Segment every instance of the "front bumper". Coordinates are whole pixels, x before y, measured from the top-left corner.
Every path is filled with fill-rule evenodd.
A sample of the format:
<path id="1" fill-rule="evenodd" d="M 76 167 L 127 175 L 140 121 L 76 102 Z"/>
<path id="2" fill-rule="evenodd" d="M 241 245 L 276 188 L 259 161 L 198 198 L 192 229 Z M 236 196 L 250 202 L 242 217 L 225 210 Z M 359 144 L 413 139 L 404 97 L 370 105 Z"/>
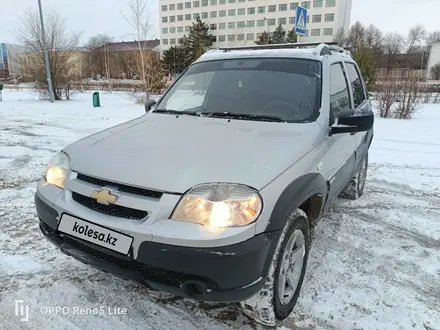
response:
<path id="1" fill-rule="evenodd" d="M 104 271 L 112 273 L 120 277 L 133 280 L 154 290 L 164 291 L 178 296 L 207 301 L 236 302 L 244 300 L 254 295 L 263 286 L 279 232 L 263 233 L 241 243 L 227 246 L 206 248 L 186 247 L 147 241 L 142 242 L 139 246 L 136 259 L 131 256 L 126 256 L 62 233 L 57 230 L 59 213 L 42 201 L 36 193 L 35 200 L 38 215 L 40 219 L 40 228 L 45 237 L 51 242 L 60 248 L 62 252 L 82 262 Z"/>

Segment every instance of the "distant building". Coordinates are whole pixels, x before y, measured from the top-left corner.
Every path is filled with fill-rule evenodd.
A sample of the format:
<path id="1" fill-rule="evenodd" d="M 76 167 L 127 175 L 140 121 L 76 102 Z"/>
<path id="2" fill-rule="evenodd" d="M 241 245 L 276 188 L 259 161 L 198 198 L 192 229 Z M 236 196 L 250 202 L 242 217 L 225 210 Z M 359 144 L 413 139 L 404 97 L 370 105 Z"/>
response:
<path id="1" fill-rule="evenodd" d="M 177 45 L 184 35 L 188 34 L 190 26 L 198 17 L 209 26 L 210 32 L 214 37 L 213 47 L 226 46 L 252 45 L 265 30 L 270 36 L 280 23 L 283 27 L 288 32 L 294 28 L 296 8 L 300 6 L 308 9 L 306 36 L 301 37 L 300 41 L 311 42 L 326 42 L 331 41 L 339 29 L 343 28 L 347 33 L 349 28 L 352 0 L 314 0 L 308 1 L 274 0 L 204 0 L 192 1 L 160 0 L 160 16 L 161 46 L 163 51 L 172 46 Z"/>
<path id="2" fill-rule="evenodd" d="M 413 78 L 422 80 L 426 79 L 426 71 L 428 59 L 423 53 L 416 53 L 414 54 L 397 54 L 393 55 L 385 54 L 375 55 L 376 69 L 376 74 L 378 79 L 396 79 Z"/>

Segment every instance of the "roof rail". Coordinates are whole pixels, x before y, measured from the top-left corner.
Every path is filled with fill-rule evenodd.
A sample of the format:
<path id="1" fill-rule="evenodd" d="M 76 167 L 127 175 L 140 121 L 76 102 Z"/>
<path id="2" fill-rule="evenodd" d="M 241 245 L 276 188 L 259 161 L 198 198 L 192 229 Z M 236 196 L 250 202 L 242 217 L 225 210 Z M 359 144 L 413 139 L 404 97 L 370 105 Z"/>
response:
<path id="1" fill-rule="evenodd" d="M 217 49 L 227 52 L 227 51 L 240 50 L 252 50 L 275 49 L 303 48 L 306 47 L 315 47 L 315 53 L 321 55 L 328 55 L 333 53 L 331 52 L 336 52 L 343 53 L 351 55 L 347 50 L 342 47 L 338 46 L 338 42 L 328 42 L 324 43 L 320 42 L 305 42 L 303 43 L 295 43 L 275 44 L 253 45 L 242 46 L 226 47 L 221 47 Z"/>

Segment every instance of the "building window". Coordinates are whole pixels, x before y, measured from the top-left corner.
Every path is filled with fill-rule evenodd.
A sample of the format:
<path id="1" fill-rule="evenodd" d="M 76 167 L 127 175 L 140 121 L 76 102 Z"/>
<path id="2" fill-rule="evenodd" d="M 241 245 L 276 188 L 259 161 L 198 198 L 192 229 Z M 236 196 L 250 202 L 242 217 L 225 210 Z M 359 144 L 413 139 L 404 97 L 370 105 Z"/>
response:
<path id="1" fill-rule="evenodd" d="M 170 31 L 171 34 L 174 34 L 176 32 L 176 28 L 174 27 L 170 27 L 169 31 Z"/>
<path id="2" fill-rule="evenodd" d="M 176 40 L 177 39 L 174 38 L 170 39 L 170 44 L 174 45 L 175 43 L 176 45 Z"/>
<path id="3" fill-rule="evenodd" d="M 320 23 L 322 20 L 322 15 L 313 15 L 312 18 L 312 22 L 315 23 Z"/>
<path id="4" fill-rule="evenodd" d="M 245 25 L 245 21 L 240 21 L 238 22 L 237 23 L 237 28 L 243 28 L 247 25 Z"/>
<path id="5" fill-rule="evenodd" d="M 208 17 L 208 12 L 202 12 L 201 15 L 202 20 L 203 19 L 207 19 Z"/>
<path id="6" fill-rule="evenodd" d="M 255 7 L 251 7 L 247 9 L 247 14 L 250 15 L 256 14 L 255 13 Z"/>
<path id="7" fill-rule="evenodd" d="M 220 10 L 219 13 L 219 17 L 225 17 L 226 15 L 226 10 Z"/>
<path id="8" fill-rule="evenodd" d="M 246 11 L 244 8 L 240 8 L 242 9 L 238 9 L 237 12 L 238 15 L 245 15 Z"/>
<path id="9" fill-rule="evenodd" d="M 249 27 L 254 27 L 255 25 L 255 21 L 253 20 L 249 20 L 248 22 L 247 20 L 246 26 Z"/>
<path id="10" fill-rule="evenodd" d="M 234 29 L 235 27 L 235 22 L 228 22 L 228 28 L 230 29 Z"/>
<path id="11" fill-rule="evenodd" d="M 213 44 L 215 42 L 217 42 L 217 36 L 212 36 L 212 40 Z"/>
<path id="12" fill-rule="evenodd" d="M 177 6 L 178 11 L 179 10 L 183 10 L 183 3 L 178 3 Z"/>
<path id="13" fill-rule="evenodd" d="M 191 14 L 185 14 L 185 20 L 191 20 Z"/>
<path id="14" fill-rule="evenodd" d="M 245 35 L 243 34 L 238 34 L 237 37 L 238 42 L 239 41 L 243 41 L 245 39 Z"/>
<path id="15" fill-rule="evenodd" d="M 268 12 L 275 12 L 276 10 L 276 5 L 272 5 L 268 6 Z"/>
<path id="16" fill-rule="evenodd" d="M 193 7 L 195 8 L 200 7 L 200 1 L 193 1 Z"/>
<path id="17" fill-rule="evenodd" d="M 217 16 L 217 12 L 216 11 L 212 11 L 211 13 L 210 11 L 210 17 L 212 18 L 216 18 Z"/>
<path id="18" fill-rule="evenodd" d="M 297 2 L 292 2 L 294 3 L 290 3 L 290 10 L 296 10 L 296 9 L 299 5 L 299 3 Z"/>
<path id="19" fill-rule="evenodd" d="M 311 32 L 311 36 L 320 36 L 321 32 L 321 29 L 312 29 Z"/>
<path id="20" fill-rule="evenodd" d="M 208 6 L 208 0 L 201 0 L 201 6 Z"/>
<path id="21" fill-rule="evenodd" d="M 332 13 L 330 14 L 325 14 L 325 21 L 328 22 L 333 22 L 334 20 L 334 14 Z"/>
<path id="22" fill-rule="evenodd" d="M 217 5 L 217 0 L 210 0 L 210 4 L 213 5 Z"/>
<path id="23" fill-rule="evenodd" d="M 226 29 L 226 23 L 219 23 L 219 29 Z"/>
<path id="24" fill-rule="evenodd" d="M 307 23 L 309 23 L 310 19 L 310 15 L 307 15 L 306 22 Z"/>
<path id="25" fill-rule="evenodd" d="M 335 7 L 336 5 L 336 0 L 326 0 L 326 7 Z"/>
<path id="26" fill-rule="evenodd" d="M 275 25 L 276 21 L 275 18 L 271 18 L 273 19 L 269 19 L 268 18 L 267 23 L 269 26 Z"/>
<path id="27" fill-rule="evenodd" d="M 236 3 L 236 0 L 230 0 L 227 2 L 232 3 Z"/>
<path id="28" fill-rule="evenodd" d="M 314 0 L 313 5 L 314 8 L 319 8 L 323 7 L 323 0 Z"/>
<path id="29" fill-rule="evenodd" d="M 228 35 L 228 41 L 235 41 L 235 35 Z"/>
<path id="30" fill-rule="evenodd" d="M 287 4 L 279 4 L 279 9 L 277 10 L 282 11 L 287 11 Z"/>
<path id="31" fill-rule="evenodd" d="M 250 41 L 254 40 L 254 34 L 252 33 L 248 33 L 246 36 L 246 40 Z"/>
<path id="32" fill-rule="evenodd" d="M 310 1 L 303 1 L 301 4 L 302 7 L 306 9 L 309 9 L 310 7 Z"/>
<path id="33" fill-rule="evenodd" d="M 189 32 L 191 27 L 189 26 L 185 26 L 185 32 Z"/>
<path id="34" fill-rule="evenodd" d="M 257 33 L 256 36 L 257 40 L 258 38 L 259 40 L 262 35 L 262 33 Z"/>
<path id="35" fill-rule="evenodd" d="M 332 36 L 333 34 L 333 28 L 324 28 L 323 31 L 323 35 L 326 36 Z"/>
<path id="36" fill-rule="evenodd" d="M 177 32 L 179 33 L 183 33 L 183 27 L 181 26 L 179 27 L 177 27 Z"/>
<path id="37" fill-rule="evenodd" d="M 228 11 L 228 16 L 235 16 L 235 9 L 231 9 L 229 10 Z"/>
<path id="38" fill-rule="evenodd" d="M 210 24 L 210 30 L 217 30 L 217 24 L 213 23 L 214 24 Z"/>
<path id="39" fill-rule="evenodd" d="M 162 34 L 167 34 L 168 32 L 168 28 L 162 28 Z"/>
<path id="40" fill-rule="evenodd" d="M 267 7 L 263 6 L 259 6 L 261 7 L 258 7 L 258 13 L 265 13 L 265 8 Z"/>
<path id="41" fill-rule="evenodd" d="M 178 38 L 178 43 L 181 44 L 183 43 L 183 38 Z"/>
<path id="42" fill-rule="evenodd" d="M 185 8 L 191 8 L 191 2 L 185 2 Z"/>
<path id="43" fill-rule="evenodd" d="M 246 2 L 246 0 L 238 0 L 239 4 L 241 2 Z"/>
<path id="44" fill-rule="evenodd" d="M 226 0 L 219 0 L 219 4 L 226 4 Z"/>
<path id="45" fill-rule="evenodd" d="M 176 21 L 176 17 L 174 16 L 169 16 L 169 21 L 172 23 Z"/>
<path id="46" fill-rule="evenodd" d="M 287 19 L 285 18 L 278 18 L 278 24 L 285 25 L 287 23 Z"/>
<path id="47" fill-rule="evenodd" d="M 164 45 L 168 45 L 168 39 L 162 39 L 162 44 Z"/>
<path id="48" fill-rule="evenodd" d="M 167 5 L 162 5 L 161 7 L 162 11 L 167 11 Z"/>
<path id="49" fill-rule="evenodd" d="M 168 17 L 162 17 L 162 23 L 167 23 L 168 21 Z"/>
<path id="50" fill-rule="evenodd" d="M 225 35 L 219 35 L 218 38 L 219 43 L 220 42 L 224 42 L 226 40 Z"/>
<path id="51" fill-rule="evenodd" d="M 289 24 L 295 24 L 295 17 L 289 17 Z"/>
<path id="52" fill-rule="evenodd" d="M 177 21 L 183 21 L 183 15 L 177 15 Z"/>
<path id="53" fill-rule="evenodd" d="M 175 9 L 175 4 L 171 4 L 170 3 L 169 8 L 170 11 L 174 11 Z"/>
<path id="54" fill-rule="evenodd" d="M 198 20 L 196 19 L 200 17 L 200 13 L 194 13 L 193 15 L 193 19 L 196 20 Z"/>
<path id="55" fill-rule="evenodd" d="M 265 26 L 265 20 L 263 19 L 261 20 L 257 20 L 257 25 L 258 27 L 262 27 Z"/>

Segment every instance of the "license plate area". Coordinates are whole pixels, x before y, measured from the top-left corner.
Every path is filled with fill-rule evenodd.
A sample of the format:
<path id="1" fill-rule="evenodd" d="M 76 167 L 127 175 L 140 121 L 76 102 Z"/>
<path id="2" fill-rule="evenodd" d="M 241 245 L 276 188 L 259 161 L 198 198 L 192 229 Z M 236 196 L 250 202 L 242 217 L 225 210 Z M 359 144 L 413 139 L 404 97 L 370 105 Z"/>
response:
<path id="1" fill-rule="evenodd" d="M 125 234 L 82 219 L 77 218 L 67 214 L 63 214 L 58 226 L 58 231 L 91 243 L 119 253 L 124 255 L 128 255 L 133 242 L 133 237 Z"/>

